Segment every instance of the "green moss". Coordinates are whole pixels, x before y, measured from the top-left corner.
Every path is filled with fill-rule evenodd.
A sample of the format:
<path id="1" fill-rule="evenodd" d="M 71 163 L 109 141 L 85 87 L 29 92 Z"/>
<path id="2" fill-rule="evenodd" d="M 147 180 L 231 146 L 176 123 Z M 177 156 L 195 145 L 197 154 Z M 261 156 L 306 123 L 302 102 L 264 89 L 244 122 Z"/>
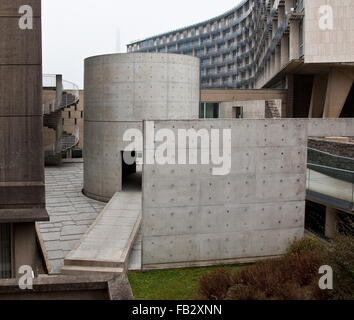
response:
<path id="1" fill-rule="evenodd" d="M 199 281 L 202 275 L 221 267 L 209 267 L 207 268 L 173 269 L 169 270 L 129 273 L 129 279 L 133 293 L 136 300 L 191 300 L 195 298 L 197 291 Z M 228 266 L 224 268 L 234 271 L 237 270 L 241 266 Z"/>

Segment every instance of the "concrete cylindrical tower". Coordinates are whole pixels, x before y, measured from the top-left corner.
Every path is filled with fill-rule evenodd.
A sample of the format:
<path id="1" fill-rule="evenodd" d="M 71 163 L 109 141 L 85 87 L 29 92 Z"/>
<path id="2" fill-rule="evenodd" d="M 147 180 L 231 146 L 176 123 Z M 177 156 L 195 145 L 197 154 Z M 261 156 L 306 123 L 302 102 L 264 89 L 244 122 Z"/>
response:
<path id="1" fill-rule="evenodd" d="M 199 59 L 184 55 L 156 53 L 138 53 L 134 54 L 117 54 L 92 57 L 85 60 L 85 137 L 84 156 L 85 160 L 84 173 L 84 191 L 87 196 L 100 200 L 107 201 L 118 191 L 122 189 L 122 152 L 127 144 L 123 142 L 124 132 L 128 129 L 142 129 L 142 120 L 197 119 L 199 115 L 200 91 L 200 64 Z"/>

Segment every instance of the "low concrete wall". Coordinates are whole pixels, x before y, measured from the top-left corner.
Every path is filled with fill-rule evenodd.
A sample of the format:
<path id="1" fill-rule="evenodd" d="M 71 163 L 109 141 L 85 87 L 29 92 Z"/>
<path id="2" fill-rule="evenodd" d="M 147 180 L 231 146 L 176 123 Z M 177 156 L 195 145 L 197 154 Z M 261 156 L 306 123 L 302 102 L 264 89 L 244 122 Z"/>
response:
<path id="1" fill-rule="evenodd" d="M 260 257 L 282 255 L 292 239 L 302 237 L 304 233 L 304 224 L 306 185 L 306 164 L 308 136 L 323 136 L 327 132 L 334 135 L 352 135 L 354 131 L 354 119 L 324 120 L 286 119 L 274 120 L 265 120 L 229 120 L 155 121 L 155 133 L 160 129 L 171 129 L 177 135 L 177 129 L 207 129 L 209 133 L 211 129 L 232 129 L 231 147 L 232 165 L 230 174 L 225 176 L 213 176 L 211 172 L 213 165 L 160 165 L 144 164 L 143 173 L 143 245 L 142 264 L 144 269 L 177 266 L 193 266 L 234 262 L 249 258 L 256 259 Z M 146 143 L 144 149 L 145 156 L 148 150 Z"/>
<path id="2" fill-rule="evenodd" d="M 42 276 L 33 280 L 33 289 L 29 290 L 21 290 L 19 287 L 19 279 L 0 280 L 0 300 L 132 300 L 134 299 L 126 273 L 116 277 L 111 277 L 97 276 L 93 277 L 65 276 Z"/>
<path id="3" fill-rule="evenodd" d="M 285 118 L 287 108 L 288 90 L 266 89 L 230 89 L 226 90 L 214 89 L 202 89 L 201 92 L 201 102 L 223 102 L 246 101 L 254 101 L 267 100 L 265 101 L 274 100 L 281 100 L 281 113 Z"/>

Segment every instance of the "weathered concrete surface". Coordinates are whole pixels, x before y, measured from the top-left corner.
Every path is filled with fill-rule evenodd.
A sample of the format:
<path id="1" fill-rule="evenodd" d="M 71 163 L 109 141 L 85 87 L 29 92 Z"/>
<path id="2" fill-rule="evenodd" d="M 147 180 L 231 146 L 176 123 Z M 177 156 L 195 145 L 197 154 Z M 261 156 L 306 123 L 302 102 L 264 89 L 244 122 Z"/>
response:
<path id="1" fill-rule="evenodd" d="M 18 279 L 0 280 L 0 300 L 86 300 L 132 300 L 134 299 L 128 278 L 125 274 L 113 277 L 100 277 L 96 275 L 94 277 L 58 276 L 42 276 L 34 279 L 33 284 L 33 290 L 21 290 L 18 285 Z"/>
<path id="2" fill-rule="evenodd" d="M 354 14 L 354 5 L 353 1 L 334 0 L 330 1 L 322 0 L 304 0 L 305 11 L 304 24 L 306 29 L 304 36 L 304 53 L 305 63 L 317 63 L 340 62 L 354 62 L 354 39 L 351 35 L 354 30 L 354 26 L 352 23 L 352 18 Z M 333 25 L 331 25 L 331 18 L 333 18 Z M 328 4 L 331 11 L 328 10 Z M 322 14 L 319 13 L 322 8 Z"/>
<path id="3" fill-rule="evenodd" d="M 41 0 L 32 0 L 35 18 L 32 30 L 20 30 L 18 13 L 19 7 L 19 1 L 5 1 L 0 3 L 0 23 L 1 27 L 0 40 L 0 223 L 2 219 L 1 209 L 22 209 L 23 218 L 27 221 L 29 217 L 35 222 L 38 217 L 30 210 L 34 208 L 45 208 L 44 187 L 44 177 L 42 147 L 42 120 L 41 97 L 42 76 L 41 31 L 40 14 Z"/>
<path id="4" fill-rule="evenodd" d="M 211 171 L 213 165 L 143 165 L 143 248 L 142 263 L 144 269 L 176 265 L 183 266 L 202 265 L 232 262 L 240 259 L 279 255 L 284 253 L 290 240 L 303 237 L 306 189 L 306 164 L 308 136 L 342 135 L 347 136 L 354 136 L 354 119 L 324 120 L 290 119 L 282 120 L 214 120 L 184 121 L 155 121 L 155 132 L 162 128 L 172 130 L 177 135 L 177 130 L 193 128 L 197 130 L 204 128 L 210 132 L 211 129 L 232 129 L 232 166 L 230 174 L 225 176 L 212 176 Z M 145 155 L 147 150 L 144 145 Z"/>
<path id="5" fill-rule="evenodd" d="M 24 4 L 17 0 L 12 1 L 2 0 L 0 4 L 0 24 L 1 28 L 0 37 L 0 223 L 16 223 L 11 228 L 12 232 L 11 245 L 11 257 L 5 259 L 6 270 L 4 276 L 9 277 L 18 276 L 18 271 L 21 265 L 31 265 L 35 273 L 42 271 L 43 267 L 36 241 L 35 221 L 48 221 L 48 215 L 45 209 L 45 194 L 43 160 L 42 129 L 43 124 L 41 103 L 42 69 L 41 23 L 41 0 L 30 0 L 28 4 L 33 5 L 33 29 L 22 30 L 19 26 L 19 7 Z"/>
<path id="6" fill-rule="evenodd" d="M 64 258 L 74 247 L 95 220 L 98 215 L 106 204 L 88 198 L 83 195 L 81 191 L 83 186 L 83 163 L 65 163 L 60 167 L 46 167 L 46 194 L 47 208 L 50 218 L 50 222 L 39 223 L 39 227 L 47 253 L 50 265 L 50 273 L 59 273 L 64 263 Z"/>
<path id="7" fill-rule="evenodd" d="M 107 201 L 117 192 L 121 190 L 122 184 L 122 160 L 121 151 L 130 143 L 123 143 L 123 135 L 126 130 L 135 128 L 141 130 L 141 121 L 147 119 L 197 119 L 199 114 L 200 88 L 199 80 L 200 74 L 200 64 L 199 59 L 183 55 L 165 54 L 149 54 L 120 54 L 91 57 L 85 60 L 85 144 L 84 151 L 85 165 L 84 190 L 87 195 L 96 199 Z"/>
<path id="8" fill-rule="evenodd" d="M 136 237 L 140 228 L 141 218 L 141 191 L 135 191 L 130 190 L 117 193 L 111 200 L 97 218 L 88 231 L 81 240 L 65 259 L 65 265 L 62 271 L 67 274 L 81 274 L 82 272 L 93 273 L 122 273 L 127 268 L 130 254 Z"/>

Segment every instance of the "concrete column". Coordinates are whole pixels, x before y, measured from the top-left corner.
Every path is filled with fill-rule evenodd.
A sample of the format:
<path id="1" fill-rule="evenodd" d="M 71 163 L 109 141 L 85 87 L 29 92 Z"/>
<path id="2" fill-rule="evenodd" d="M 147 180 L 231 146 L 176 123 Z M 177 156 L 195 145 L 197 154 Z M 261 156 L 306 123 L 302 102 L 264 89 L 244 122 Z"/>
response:
<path id="1" fill-rule="evenodd" d="M 275 62 L 276 56 L 275 58 L 275 54 L 274 52 L 271 56 L 270 62 L 271 61 L 270 73 L 270 77 L 272 77 L 275 73 Z"/>
<path id="2" fill-rule="evenodd" d="M 22 30 L 18 22 L 22 16 L 19 12 L 19 8 L 23 3 L 19 1 L 10 0 L 6 1 L 1 0 L 0 5 L 0 24 L 1 28 L 0 37 L 0 223 L 16 220 L 17 222 L 49 219 L 45 209 L 44 166 L 43 161 L 43 138 L 42 134 L 43 124 L 42 93 L 41 6 L 41 0 L 32 0 L 28 2 L 33 10 L 33 29 Z M 13 219 L 6 219 L 6 215 L 13 215 Z"/>
<path id="3" fill-rule="evenodd" d="M 299 59 L 300 55 L 299 44 L 300 37 L 299 30 L 299 21 L 297 20 L 291 20 L 290 23 L 290 33 L 289 58 L 290 61 L 295 59 Z"/>
<path id="4" fill-rule="evenodd" d="M 338 118 L 341 113 L 349 93 L 353 84 L 353 80 L 354 76 L 351 74 L 342 72 L 339 68 L 333 68 L 329 73 L 327 89 L 323 117 L 326 118 Z"/>
<path id="5" fill-rule="evenodd" d="M 274 38 L 278 28 L 278 23 L 277 21 L 273 21 L 272 26 L 272 39 Z"/>
<path id="6" fill-rule="evenodd" d="M 289 36 L 285 34 L 281 40 L 281 63 L 280 61 L 281 67 L 284 67 L 289 61 Z"/>
<path id="7" fill-rule="evenodd" d="M 338 233 L 338 210 L 331 207 L 327 207 L 326 209 L 326 213 L 325 232 L 325 236 L 329 238 L 334 238 Z"/>
<path id="8" fill-rule="evenodd" d="M 280 27 L 284 18 L 285 12 L 285 7 L 283 6 L 279 6 L 278 9 L 278 28 Z"/>
<path id="9" fill-rule="evenodd" d="M 281 47 L 279 46 L 277 46 L 275 50 L 275 71 L 276 73 L 280 71 L 281 67 Z"/>
<path id="10" fill-rule="evenodd" d="M 56 75 L 56 104 L 58 105 L 62 102 L 63 86 L 62 79 L 62 75 Z"/>
<path id="11" fill-rule="evenodd" d="M 294 112 L 294 75 L 292 74 L 288 74 L 287 77 L 288 99 L 287 97 L 287 108 L 286 117 L 289 118 L 293 118 Z"/>
<path id="12" fill-rule="evenodd" d="M 127 129 L 142 129 L 142 120 L 165 119 L 198 119 L 200 103 L 200 63 L 199 59 L 185 55 L 135 53 L 137 54 L 116 54 L 91 57 L 85 60 L 85 109 L 84 186 L 85 194 L 97 200 L 106 201 L 110 200 L 115 193 L 122 190 L 122 158 L 121 151 L 124 151 L 128 144 L 124 142 L 122 137 Z M 102 94 L 103 90 L 107 90 L 113 94 Z M 132 151 L 142 152 L 137 149 Z"/>
<path id="13" fill-rule="evenodd" d="M 22 275 L 19 272 L 19 268 L 24 265 L 28 265 L 31 266 L 36 276 L 44 273 L 44 267 L 41 261 L 39 248 L 37 246 L 35 223 L 19 223 L 13 225 L 13 237 L 15 240 L 13 244 L 13 273 L 16 278 Z"/>
<path id="14" fill-rule="evenodd" d="M 318 74 L 314 76 L 314 81 L 312 91 L 311 101 L 310 105 L 309 118 L 322 118 L 323 116 L 324 106 L 326 94 L 328 75 L 324 74 Z"/>

